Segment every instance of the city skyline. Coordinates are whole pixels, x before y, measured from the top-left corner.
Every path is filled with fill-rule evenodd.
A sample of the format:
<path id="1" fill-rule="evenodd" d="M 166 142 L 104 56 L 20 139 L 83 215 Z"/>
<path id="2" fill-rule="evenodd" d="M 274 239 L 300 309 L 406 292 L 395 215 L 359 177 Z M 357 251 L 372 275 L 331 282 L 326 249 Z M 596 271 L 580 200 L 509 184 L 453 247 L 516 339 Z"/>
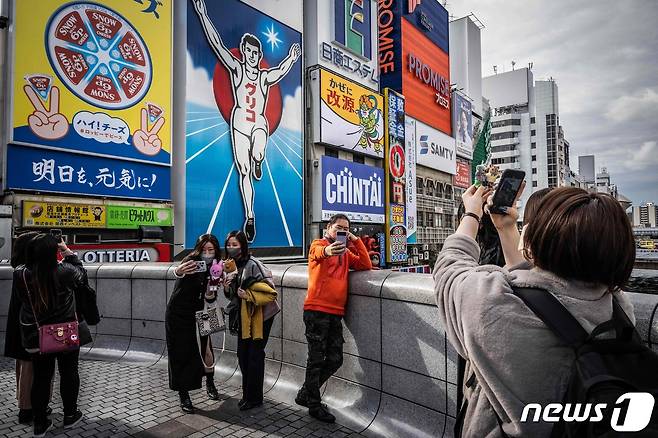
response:
<path id="1" fill-rule="evenodd" d="M 532 61 L 535 80 L 554 78 L 559 89 L 560 124 L 564 127 L 565 137 L 571 144 L 571 170 L 578 172 L 577 156 L 592 154 L 596 155 L 596 171 L 606 167 L 619 191 L 633 201 L 634 206 L 649 201 L 658 202 L 658 123 L 658 80 L 655 75 L 655 53 L 658 46 L 658 31 L 654 25 L 658 12 L 654 2 L 643 0 L 622 3 L 609 0 L 575 3 L 562 0 L 548 3 L 537 0 L 520 1 L 487 0 L 455 0 L 446 4 L 452 20 L 473 13 L 486 25 L 482 32 L 482 77 L 492 75 L 495 64 L 499 73 L 512 70 L 512 60 L 517 68 L 527 67 Z M 512 18 L 513 25 L 506 24 Z"/>

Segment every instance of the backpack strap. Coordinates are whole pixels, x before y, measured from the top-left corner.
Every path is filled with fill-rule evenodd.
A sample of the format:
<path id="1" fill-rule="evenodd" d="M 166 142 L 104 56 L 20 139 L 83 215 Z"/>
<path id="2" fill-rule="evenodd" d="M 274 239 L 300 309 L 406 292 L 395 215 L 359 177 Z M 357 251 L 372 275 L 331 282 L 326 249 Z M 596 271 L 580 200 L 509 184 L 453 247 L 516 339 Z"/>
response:
<path id="1" fill-rule="evenodd" d="M 528 308 L 548 326 L 554 334 L 571 347 L 576 348 L 585 342 L 588 338 L 588 334 L 578 322 L 553 294 L 543 289 L 519 287 L 513 287 L 513 293 L 522 299 Z"/>

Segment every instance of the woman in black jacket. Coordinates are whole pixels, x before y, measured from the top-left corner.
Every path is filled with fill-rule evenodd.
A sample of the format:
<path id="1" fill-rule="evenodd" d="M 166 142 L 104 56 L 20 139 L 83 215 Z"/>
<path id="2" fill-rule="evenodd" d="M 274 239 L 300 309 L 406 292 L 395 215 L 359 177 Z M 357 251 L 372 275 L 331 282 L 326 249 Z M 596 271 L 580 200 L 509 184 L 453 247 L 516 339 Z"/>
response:
<path id="1" fill-rule="evenodd" d="M 187 413 L 193 413 L 194 409 L 188 391 L 202 388 L 202 377 L 206 375 L 206 390 L 210 399 L 218 401 L 219 395 L 214 384 L 214 356 L 210 336 L 199 337 L 199 346 L 197 342 L 197 329 L 195 315 L 197 311 L 203 310 L 205 296 L 207 292 L 209 276 L 209 269 L 215 259 L 220 259 L 221 250 L 217 238 L 211 234 L 204 234 L 199 237 L 193 250 L 173 272 L 178 279 L 168 304 L 165 319 L 168 356 L 169 385 L 171 390 L 178 391 L 182 410 Z M 207 269 L 203 272 L 197 272 L 197 261 L 205 261 Z"/>
<path id="2" fill-rule="evenodd" d="M 33 417 L 30 392 L 32 387 L 32 363 L 30 354 L 23 348 L 21 339 L 19 318 L 20 308 L 20 300 L 17 293 L 16 285 L 12 283 L 12 289 L 9 303 L 5 339 L 5 345 L 4 356 L 16 359 L 16 397 L 18 402 L 19 412 L 18 417 L 19 423 L 24 424 L 31 422 Z M 11 265 L 15 270 L 25 264 L 27 255 L 27 248 L 30 241 L 40 233 L 37 232 L 27 232 L 17 237 L 14 241 L 12 250 Z"/>
<path id="3" fill-rule="evenodd" d="M 84 278 L 84 269 L 81 262 L 67 247 L 63 241 L 58 242 L 56 238 L 49 234 L 39 234 L 31 240 L 28 248 L 26 268 L 15 270 L 13 280 L 21 303 L 20 318 L 20 325 L 23 348 L 32 355 L 33 371 L 33 381 L 31 394 L 34 417 L 34 436 L 43 436 L 52 426 L 52 421 L 47 418 L 47 406 L 49 398 L 51 381 L 54 373 L 55 364 L 57 360 L 60 377 L 60 392 L 64 408 L 64 428 L 74 427 L 82 418 L 82 413 L 76 408 L 80 382 L 78 370 L 79 350 L 50 354 L 39 354 L 39 336 L 37 324 L 42 325 L 70 321 L 76 319 L 75 290 Z M 67 263 L 58 263 L 57 256 L 58 249 Z"/>

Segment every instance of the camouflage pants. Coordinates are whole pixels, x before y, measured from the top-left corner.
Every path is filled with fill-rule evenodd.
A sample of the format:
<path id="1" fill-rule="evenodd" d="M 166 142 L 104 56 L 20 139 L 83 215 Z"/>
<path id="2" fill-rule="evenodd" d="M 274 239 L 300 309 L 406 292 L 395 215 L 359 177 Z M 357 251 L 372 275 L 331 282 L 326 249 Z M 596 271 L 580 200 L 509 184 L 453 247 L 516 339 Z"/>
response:
<path id="1" fill-rule="evenodd" d="M 343 362 L 343 352 L 342 317 L 322 312 L 306 310 L 303 316 L 306 327 L 305 333 L 308 344 L 308 355 L 305 381 L 304 385 L 309 409 L 319 407 L 321 401 L 320 388 L 341 366 Z"/>

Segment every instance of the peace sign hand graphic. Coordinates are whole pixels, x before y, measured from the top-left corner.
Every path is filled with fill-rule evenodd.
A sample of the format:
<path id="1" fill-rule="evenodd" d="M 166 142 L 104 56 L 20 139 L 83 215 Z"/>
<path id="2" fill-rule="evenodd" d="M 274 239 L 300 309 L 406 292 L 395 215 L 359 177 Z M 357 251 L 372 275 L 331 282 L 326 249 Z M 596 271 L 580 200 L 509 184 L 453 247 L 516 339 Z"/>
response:
<path id="1" fill-rule="evenodd" d="M 44 104 L 30 85 L 25 85 L 23 89 L 35 110 L 28 118 L 28 124 L 33 133 L 41 138 L 52 140 L 60 139 L 66 135 L 69 129 L 69 123 L 65 116 L 59 112 L 59 87 L 53 86 L 49 93 L 50 107 L 47 111 Z"/>
<path id="2" fill-rule="evenodd" d="M 140 153 L 150 156 L 156 155 L 162 149 L 162 141 L 157 135 L 165 122 L 164 117 L 160 117 L 155 123 L 149 131 L 148 126 L 148 116 L 146 108 L 142 108 L 141 113 L 141 121 L 140 128 L 133 133 L 133 144 Z"/>

